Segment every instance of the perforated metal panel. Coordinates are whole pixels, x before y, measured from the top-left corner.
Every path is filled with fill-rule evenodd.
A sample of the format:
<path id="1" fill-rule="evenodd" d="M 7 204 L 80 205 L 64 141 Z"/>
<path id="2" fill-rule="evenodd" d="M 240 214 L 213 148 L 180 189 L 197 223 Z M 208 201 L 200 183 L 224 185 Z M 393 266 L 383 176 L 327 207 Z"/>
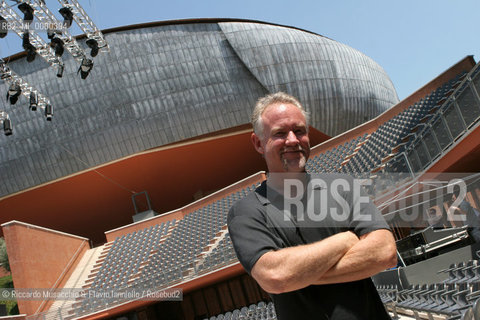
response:
<path id="1" fill-rule="evenodd" d="M 458 109 L 455 104 L 452 103 L 448 106 L 447 106 L 443 115 L 447 125 L 450 133 L 454 140 L 461 134 L 462 134 L 465 128 L 463 121 L 463 120 Z"/>
<path id="2" fill-rule="evenodd" d="M 471 86 L 466 86 L 463 92 L 456 98 L 460 111 L 465 122 L 467 127 L 468 127 L 480 117 L 480 103 L 470 87 Z"/>
<path id="3" fill-rule="evenodd" d="M 441 152 L 440 147 L 437 142 L 434 135 L 433 131 L 429 131 L 423 136 L 423 140 L 428 151 L 430 158 L 431 159 L 435 159 L 440 153 Z"/>
<path id="4" fill-rule="evenodd" d="M 438 119 L 433 123 L 432 127 L 442 150 L 445 150 L 452 142 L 453 141 L 450 135 L 447 127 L 442 117 L 438 117 Z"/>

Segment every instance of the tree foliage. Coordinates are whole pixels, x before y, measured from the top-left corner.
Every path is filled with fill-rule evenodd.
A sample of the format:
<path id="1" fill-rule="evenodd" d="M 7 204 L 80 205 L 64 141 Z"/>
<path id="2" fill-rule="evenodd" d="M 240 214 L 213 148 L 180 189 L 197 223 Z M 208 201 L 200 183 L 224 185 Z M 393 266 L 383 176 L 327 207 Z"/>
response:
<path id="1" fill-rule="evenodd" d="M 0 238 L 0 265 L 8 271 L 11 272 L 9 263 L 8 258 L 5 241 L 3 238 Z"/>

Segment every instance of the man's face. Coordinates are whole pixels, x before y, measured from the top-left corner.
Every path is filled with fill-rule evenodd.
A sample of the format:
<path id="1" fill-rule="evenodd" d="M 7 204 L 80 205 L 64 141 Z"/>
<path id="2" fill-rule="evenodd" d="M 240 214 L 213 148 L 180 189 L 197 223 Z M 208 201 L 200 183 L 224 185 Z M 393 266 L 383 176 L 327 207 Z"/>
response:
<path id="1" fill-rule="evenodd" d="M 280 104 L 269 105 L 262 115 L 263 131 L 263 138 L 252 133 L 252 141 L 256 149 L 259 153 L 263 154 L 268 168 L 270 172 L 303 172 L 310 153 L 310 147 L 305 118 L 300 110 L 295 106 L 291 104 Z"/>

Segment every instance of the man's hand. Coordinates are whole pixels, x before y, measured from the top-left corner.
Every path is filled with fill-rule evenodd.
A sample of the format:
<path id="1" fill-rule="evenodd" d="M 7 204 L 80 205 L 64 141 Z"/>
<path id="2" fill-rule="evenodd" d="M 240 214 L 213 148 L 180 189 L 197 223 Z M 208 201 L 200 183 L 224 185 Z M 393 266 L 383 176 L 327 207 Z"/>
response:
<path id="1" fill-rule="evenodd" d="M 314 283 L 343 258 L 345 254 L 359 243 L 358 237 L 351 231 L 336 234 L 320 241 L 310 244 L 296 246 L 268 252 L 261 256 L 254 266 L 251 273 L 253 277 L 265 291 L 272 293 L 280 293 L 287 292 L 303 288 Z"/>

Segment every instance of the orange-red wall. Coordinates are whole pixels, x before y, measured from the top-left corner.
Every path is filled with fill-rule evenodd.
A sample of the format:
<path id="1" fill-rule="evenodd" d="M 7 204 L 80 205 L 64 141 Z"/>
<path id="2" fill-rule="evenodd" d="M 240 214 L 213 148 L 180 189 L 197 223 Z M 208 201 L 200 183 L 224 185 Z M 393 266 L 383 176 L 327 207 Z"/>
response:
<path id="1" fill-rule="evenodd" d="M 2 225 L 14 284 L 15 288 L 36 288 L 49 289 L 59 280 L 57 287 L 61 287 L 66 281 L 76 266 L 83 255 L 89 248 L 88 239 L 86 239 L 30 225 L 15 221 Z M 42 302 L 38 301 L 18 300 L 19 311 L 28 315 L 35 313 Z"/>
<path id="2" fill-rule="evenodd" d="M 117 237 L 155 225 L 174 219 L 180 220 L 187 214 L 205 206 L 210 203 L 214 202 L 223 198 L 232 193 L 254 184 L 258 183 L 266 179 L 266 175 L 263 173 L 258 173 L 232 186 L 226 188 L 218 192 L 177 210 L 143 221 L 105 232 L 107 242 L 111 242 Z"/>

